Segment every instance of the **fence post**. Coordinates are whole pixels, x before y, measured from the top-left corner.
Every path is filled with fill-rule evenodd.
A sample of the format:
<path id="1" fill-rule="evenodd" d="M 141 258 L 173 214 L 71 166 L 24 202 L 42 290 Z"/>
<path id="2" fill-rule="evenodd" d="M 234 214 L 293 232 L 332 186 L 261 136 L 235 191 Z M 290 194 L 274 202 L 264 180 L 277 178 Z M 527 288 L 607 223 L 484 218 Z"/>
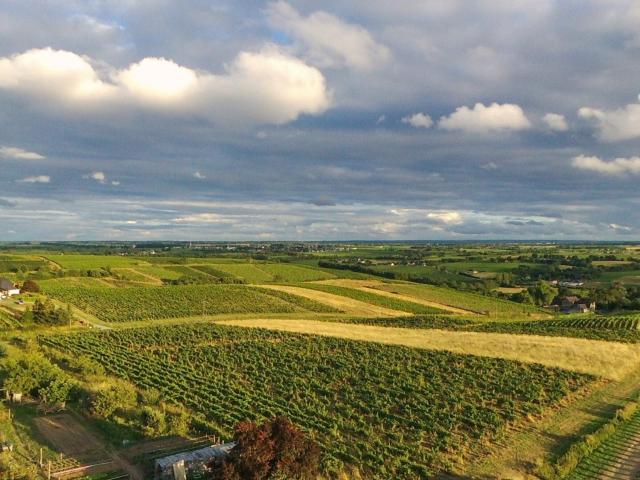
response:
<path id="1" fill-rule="evenodd" d="M 43 449 L 41 446 L 40 451 L 40 457 L 39 464 L 42 469 L 43 465 Z"/>
<path id="2" fill-rule="evenodd" d="M 51 462 L 49 459 L 48 464 L 48 480 L 52 479 L 51 478 Z"/>

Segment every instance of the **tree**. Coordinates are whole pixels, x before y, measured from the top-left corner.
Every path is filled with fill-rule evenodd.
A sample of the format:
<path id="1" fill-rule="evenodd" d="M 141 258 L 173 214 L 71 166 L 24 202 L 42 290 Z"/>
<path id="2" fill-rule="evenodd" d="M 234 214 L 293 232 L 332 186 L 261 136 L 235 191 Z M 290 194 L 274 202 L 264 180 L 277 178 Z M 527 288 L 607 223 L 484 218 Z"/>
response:
<path id="1" fill-rule="evenodd" d="M 42 401 L 51 405 L 64 405 L 69 400 L 72 391 L 75 386 L 71 380 L 67 378 L 57 378 L 46 386 L 39 389 L 38 394 Z"/>
<path id="2" fill-rule="evenodd" d="M 213 478 L 221 480 L 261 480 L 281 478 L 294 479 L 312 479 L 317 477 L 319 470 L 320 450 L 316 442 L 309 438 L 296 426 L 284 417 L 279 416 L 260 425 L 250 422 L 242 422 L 236 426 L 235 435 L 236 445 L 222 464 L 215 469 Z"/>
<path id="3" fill-rule="evenodd" d="M 45 299 L 44 301 L 37 299 L 34 304 L 32 310 L 25 312 L 23 321 L 32 320 L 36 323 L 58 325 L 65 325 L 69 323 L 72 318 L 72 312 L 70 306 L 66 308 L 56 308 L 53 302 L 49 299 Z"/>
<path id="4" fill-rule="evenodd" d="M 23 283 L 22 287 L 22 291 L 25 292 L 38 293 L 40 292 L 40 288 L 39 286 L 34 280 L 28 279 Z"/>
<path id="5" fill-rule="evenodd" d="M 134 389 L 128 383 L 117 381 L 110 385 L 99 390 L 92 395 L 90 409 L 92 413 L 100 417 L 108 418 L 114 414 L 117 410 L 124 410 L 130 408 L 136 404 L 136 394 Z"/>
<path id="6" fill-rule="evenodd" d="M 558 290 L 550 285 L 549 283 L 542 281 L 538 281 L 535 286 L 528 288 L 530 294 L 533 298 L 536 304 L 542 306 L 551 304 L 551 303 L 558 293 Z"/>

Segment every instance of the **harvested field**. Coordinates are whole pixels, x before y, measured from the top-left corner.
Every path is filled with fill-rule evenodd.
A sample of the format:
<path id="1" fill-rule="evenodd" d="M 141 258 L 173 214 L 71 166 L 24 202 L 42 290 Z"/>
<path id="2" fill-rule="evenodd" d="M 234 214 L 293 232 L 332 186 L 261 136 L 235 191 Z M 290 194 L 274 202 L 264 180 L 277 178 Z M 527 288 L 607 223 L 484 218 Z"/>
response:
<path id="1" fill-rule="evenodd" d="M 306 320 L 268 319 L 224 321 L 221 324 L 303 333 L 405 346 L 521 361 L 527 363 L 535 363 L 604 377 L 617 380 L 640 365 L 640 345 L 571 338 L 471 332 L 459 332 L 440 330 L 420 330 L 392 327 L 385 327 Z"/>
<path id="2" fill-rule="evenodd" d="M 296 295 L 302 297 L 327 305 L 343 312 L 349 315 L 378 317 L 387 316 L 395 317 L 399 316 L 410 315 L 409 313 L 390 309 L 373 305 L 343 296 L 328 293 L 299 287 L 280 285 L 261 285 L 262 288 L 276 290 Z"/>

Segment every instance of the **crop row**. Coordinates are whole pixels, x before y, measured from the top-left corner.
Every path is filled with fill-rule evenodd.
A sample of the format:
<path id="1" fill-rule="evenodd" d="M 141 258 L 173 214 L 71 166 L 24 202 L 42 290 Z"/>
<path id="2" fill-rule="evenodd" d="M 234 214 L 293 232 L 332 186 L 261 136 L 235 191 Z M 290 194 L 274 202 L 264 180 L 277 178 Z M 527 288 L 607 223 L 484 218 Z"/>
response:
<path id="1" fill-rule="evenodd" d="M 42 344 L 99 361 L 110 373 L 129 379 L 139 386 L 158 388 L 166 399 L 181 403 L 205 416 L 221 434 L 229 436 L 236 422 L 250 419 L 257 420 L 279 414 L 285 415 L 317 438 L 323 450 L 323 467 L 331 477 L 346 464 L 360 468 L 366 478 L 426 478 L 446 469 L 451 454 L 464 451 L 480 439 L 495 433 L 508 422 L 539 412 L 591 380 L 589 376 L 538 365 L 525 365 L 509 361 L 330 338 L 206 324 L 187 325 L 48 336 L 40 338 Z"/>
<path id="2" fill-rule="evenodd" d="M 421 299 L 431 301 L 458 308 L 469 310 L 474 312 L 496 316 L 512 315 L 517 314 L 540 313 L 540 310 L 533 306 L 517 303 L 473 293 L 459 291 L 454 289 L 423 284 L 410 284 L 390 283 L 381 285 L 376 288 L 390 292 L 400 293 Z"/>
<path id="3" fill-rule="evenodd" d="M 152 319 L 187 317 L 197 315 L 208 315 L 238 313 L 288 313 L 306 310 L 321 312 L 335 312 L 335 310 L 322 304 L 293 295 L 274 294 L 269 290 L 238 285 L 198 285 L 128 288 L 88 287 L 90 288 L 48 283 L 44 290 L 46 294 L 63 302 L 72 304 L 104 321 L 113 322 L 121 322 Z"/>
<path id="4" fill-rule="evenodd" d="M 417 314 L 424 314 L 445 313 L 440 309 L 413 302 L 403 300 L 381 295 L 375 293 L 347 287 L 333 285 L 305 283 L 298 285 L 301 287 L 347 297 L 370 304 L 386 308 Z"/>

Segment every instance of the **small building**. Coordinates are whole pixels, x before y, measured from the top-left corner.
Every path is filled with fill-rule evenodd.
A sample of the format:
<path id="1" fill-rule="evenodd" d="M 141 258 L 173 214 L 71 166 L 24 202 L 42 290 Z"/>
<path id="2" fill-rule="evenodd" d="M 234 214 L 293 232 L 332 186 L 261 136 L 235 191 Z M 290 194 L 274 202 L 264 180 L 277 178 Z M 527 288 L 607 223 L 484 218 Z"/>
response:
<path id="1" fill-rule="evenodd" d="M 209 446 L 192 451 L 178 453 L 155 460 L 154 475 L 154 480 L 182 480 L 192 476 L 200 474 L 207 469 L 210 464 L 216 461 L 222 461 L 236 445 L 235 441 L 222 444 Z"/>
<path id="2" fill-rule="evenodd" d="M 565 296 L 556 298 L 552 304 L 553 308 L 564 314 L 587 313 L 595 312 L 596 308 L 596 302 L 576 296 Z"/>
<path id="3" fill-rule="evenodd" d="M 18 295 L 20 293 L 20 289 L 16 287 L 14 283 L 9 280 L 5 278 L 0 278 L 0 297 L 3 298 L 9 297 L 14 295 Z"/>

